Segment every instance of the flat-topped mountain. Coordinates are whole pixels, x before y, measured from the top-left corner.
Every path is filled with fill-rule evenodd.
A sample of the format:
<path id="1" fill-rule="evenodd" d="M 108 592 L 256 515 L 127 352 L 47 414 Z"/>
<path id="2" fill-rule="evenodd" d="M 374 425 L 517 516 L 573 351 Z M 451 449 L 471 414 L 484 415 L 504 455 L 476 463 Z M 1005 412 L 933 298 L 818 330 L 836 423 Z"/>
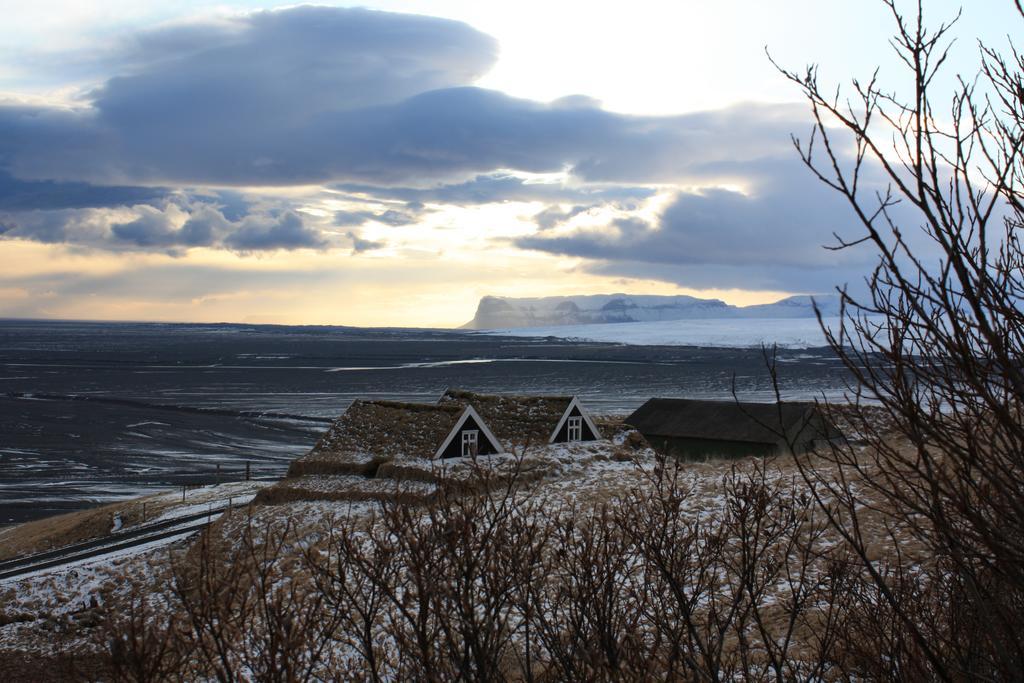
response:
<path id="1" fill-rule="evenodd" d="M 807 318 L 815 316 L 811 297 L 806 295 L 789 297 L 773 303 L 740 307 L 731 305 L 717 299 L 704 299 L 690 296 L 632 295 L 618 293 L 580 296 L 517 298 L 486 296 L 481 299 L 474 318 L 462 327 L 466 329 L 485 329 L 638 322 L 718 318 Z M 838 314 L 838 298 L 834 295 L 815 295 L 813 299 L 826 315 Z"/>

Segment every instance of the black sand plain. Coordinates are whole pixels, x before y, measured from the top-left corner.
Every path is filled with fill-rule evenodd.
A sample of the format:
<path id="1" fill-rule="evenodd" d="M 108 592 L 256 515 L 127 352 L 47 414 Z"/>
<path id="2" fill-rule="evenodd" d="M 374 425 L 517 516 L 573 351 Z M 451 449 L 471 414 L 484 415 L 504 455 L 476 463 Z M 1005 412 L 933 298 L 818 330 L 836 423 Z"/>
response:
<path id="1" fill-rule="evenodd" d="M 741 399 L 772 400 L 773 391 L 761 349 L 637 346 L 540 338 L 501 337 L 463 331 L 260 325 L 71 322 L 0 320 L 0 524 L 21 522 L 174 486 L 242 478 L 247 463 L 254 477 L 280 477 L 291 459 L 305 453 L 330 421 L 358 397 L 432 402 L 449 386 L 484 392 L 534 394 L 578 394 L 594 413 L 626 414 L 651 396 L 730 398 L 734 382 Z M 792 400 L 841 395 L 846 374 L 829 349 L 778 350 L 782 397 Z"/>

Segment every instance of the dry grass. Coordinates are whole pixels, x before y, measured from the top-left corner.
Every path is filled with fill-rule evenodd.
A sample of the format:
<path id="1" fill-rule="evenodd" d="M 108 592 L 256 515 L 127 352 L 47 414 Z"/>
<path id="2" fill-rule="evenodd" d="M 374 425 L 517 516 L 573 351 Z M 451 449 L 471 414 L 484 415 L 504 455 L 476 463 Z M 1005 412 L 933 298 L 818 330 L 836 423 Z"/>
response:
<path id="1" fill-rule="evenodd" d="M 0 561 L 23 555 L 43 551 L 106 536 L 111 533 L 115 516 L 120 515 L 124 527 L 143 523 L 143 503 L 146 503 L 146 517 L 152 518 L 169 508 L 174 503 L 157 499 L 164 494 L 153 494 L 144 497 L 46 518 L 22 524 L 0 531 Z"/>
<path id="2" fill-rule="evenodd" d="M 506 449 L 515 443 L 529 442 L 534 443 L 546 443 L 572 400 L 571 396 L 556 397 L 493 395 L 450 389 L 440 399 L 439 404 L 446 405 L 472 406 L 480 415 Z"/>
<path id="3" fill-rule="evenodd" d="M 463 411 L 456 405 L 415 404 L 386 401 L 367 401 L 357 400 L 332 425 L 307 456 L 299 460 L 318 460 L 330 455 L 339 455 L 344 462 L 353 453 L 355 462 L 363 460 L 370 454 L 385 459 L 405 457 L 431 457 L 454 426 Z"/>
<path id="4" fill-rule="evenodd" d="M 431 513 L 436 488 L 433 482 L 353 476 L 317 476 L 292 478 L 263 490 L 258 497 L 263 506 L 250 506 L 248 513 L 226 516 L 213 525 L 209 535 L 228 556 L 244 533 L 252 534 L 259 545 L 270 528 L 290 525 L 289 538 L 279 557 L 280 571 L 307 591 L 309 578 L 300 567 L 304 552 L 315 558 L 328 551 L 330 534 L 370 533 L 398 513 L 392 503 L 405 510 L 414 522 Z M 602 507 L 613 512 L 632 499 L 635 507 L 623 510 L 616 524 L 630 524 L 631 513 L 648 509 L 645 496 L 652 495 L 659 465 L 648 450 L 634 451 L 623 438 L 618 444 L 577 444 L 525 459 L 538 479 L 523 483 L 522 496 L 533 500 L 537 512 L 524 517 L 524 522 L 534 518 L 544 529 L 563 529 L 567 519 L 577 530 L 570 539 L 552 540 L 542 558 L 552 575 L 561 570 L 561 554 L 569 542 L 580 552 L 591 546 L 579 545 L 578 533 L 602 532 L 612 522 L 601 513 Z M 711 533 L 728 515 L 730 495 L 736 497 L 735 476 L 765 474 L 769 489 L 783 494 L 801 487 L 796 459 L 782 456 L 768 460 L 730 459 L 685 464 L 681 470 L 680 489 L 688 491 L 678 512 L 685 524 L 694 523 Z M 20 598 L 21 587 L 0 596 L 9 603 L 10 612 L 33 611 L 32 622 L 0 625 L 0 650 L 6 645 L 11 653 L 21 644 L 38 649 L 61 628 L 78 640 L 78 648 L 88 648 L 102 628 L 58 613 L 60 603 L 77 600 L 72 578 L 64 577 L 57 584 L 37 581 L 36 593 L 46 596 L 44 603 L 30 605 Z M 166 551 L 151 554 L 148 560 L 126 558 L 127 564 L 90 582 L 103 585 L 103 615 L 123 615 L 133 594 L 159 595 L 153 577 L 162 576 L 165 583 L 171 566 Z M 782 606 L 787 594 L 784 586 L 769 590 L 782 592 L 761 606 L 766 626 L 774 632 L 784 628 L 787 615 Z M 795 630 L 799 649 L 812 646 L 817 615 L 812 608 Z M 768 555 L 784 564 L 793 562 L 782 548 L 772 548 Z M 54 665 L 67 660 L 67 652 L 43 651 L 39 655 L 53 658 Z M 727 652 L 736 646 L 735 635 L 726 634 L 724 644 Z M 725 553 L 715 566 L 730 567 L 731 555 Z M 886 548 L 883 527 L 879 522 L 879 551 Z M 643 583 L 630 587 L 637 597 L 646 595 Z M 817 548 L 828 549 L 834 541 L 822 536 Z M 591 599 L 581 593 L 578 607 L 582 609 Z M 507 663 L 508 677 L 514 679 L 515 663 Z M 240 570 L 238 563 L 228 563 L 231 573 Z M 805 655 L 797 648 L 791 653 L 797 660 Z M 626 453 L 632 453 L 636 460 L 624 463 Z M 646 529 L 643 522 L 636 522 L 638 532 Z M 149 561 L 147 569 L 131 568 Z M 502 481 L 498 470 L 492 482 Z M 810 648 L 806 657 L 813 660 L 814 651 Z M 430 472 L 428 461 L 422 473 Z M 57 626 L 50 625 L 56 613 Z M 195 545 L 186 554 L 194 555 Z M 790 500 L 789 494 L 777 498 Z"/>
<path id="5" fill-rule="evenodd" d="M 434 495 L 434 486 L 424 482 L 371 479 L 355 476 L 333 476 L 312 475 L 302 477 L 290 478 L 264 490 L 257 496 L 255 503 L 261 505 L 277 505 L 301 501 L 357 502 L 370 501 L 390 501 L 406 504 L 422 504 L 430 501 Z"/>
<path id="6" fill-rule="evenodd" d="M 371 533 L 402 507 L 414 522 L 435 508 L 438 473 L 427 460 L 406 471 L 381 469 L 395 478 L 316 475 L 290 478 L 262 491 L 248 513 L 226 516 L 214 524 L 210 533 L 229 551 L 245 531 L 261 543 L 266 529 L 290 524 L 289 539 L 280 556 L 282 572 L 294 581 L 303 573 L 294 569 L 305 553 L 327 552 L 330 534 Z M 620 526 L 629 523 L 631 513 L 649 509 L 646 496 L 653 495 L 659 466 L 653 454 L 624 433 L 615 442 L 580 444 L 535 450 L 522 459 L 496 458 L 493 463 L 519 464 L 521 495 L 537 509 L 522 519 L 557 531 L 568 520 L 579 532 L 598 533 L 612 523 L 603 517 L 602 508 L 610 510 Z M 737 500 L 736 476 L 764 474 L 767 487 L 777 493 L 771 504 L 798 499 L 802 484 L 796 459 L 787 455 L 768 459 L 724 459 L 682 464 L 679 485 L 686 493 L 677 513 L 684 523 L 710 534 L 729 516 L 730 500 Z M 31 623 L 0 624 L 0 659 L 21 647 L 42 648 L 54 632 L 46 621 L 65 603 L 82 599 L 74 578 L 65 576 L 55 583 L 36 578 L 34 592 L 46 597 L 42 604 L 28 604 L 20 584 L 0 593 L 0 602 L 7 602 L 1 613 L 33 612 Z M 165 550 L 151 554 L 148 559 L 133 557 L 110 573 L 88 579 L 94 586 L 102 584 L 104 615 L 122 615 L 133 590 L 160 594 L 153 577 L 167 577 L 171 565 Z M 762 615 L 771 632 L 784 628 L 786 590 L 777 585 L 768 592 L 782 591 L 762 606 Z M 892 551 L 886 537 L 885 516 L 880 512 L 865 515 L 864 521 L 878 537 L 878 553 Z M 472 492 L 480 477 L 474 477 L 466 463 L 443 469 L 445 482 L 458 482 L 461 469 L 466 477 L 464 493 Z M 96 627 L 57 615 L 61 625 L 87 646 Z M 817 615 L 811 608 L 795 632 L 802 648 L 813 642 Z M 566 543 L 552 540 L 545 556 L 552 576 L 561 570 L 560 559 Z M 793 561 L 782 548 L 774 548 L 766 555 L 791 567 Z M 503 480 L 501 467 L 494 467 L 484 479 L 500 488 Z M 836 539 L 826 533 L 815 546 L 824 552 L 835 545 Z M 826 461 L 818 463 L 818 472 L 830 477 Z M 120 506 L 109 506 L 89 512 L 97 516 Z M 725 568 L 733 561 L 727 552 L 718 562 Z M 637 596 L 646 595 L 643 583 L 632 587 Z M 734 635 L 725 638 L 727 651 L 736 645 Z M 66 655 L 52 651 L 40 654 L 60 659 Z M 635 507 L 615 512 L 632 499 Z M 581 610 L 590 598 L 578 596 Z M 793 656 L 799 659 L 806 655 L 794 648 Z M 809 576 L 817 575 L 822 569 L 811 567 Z M 573 546 L 581 552 L 589 546 Z M 565 541 L 579 542 L 575 535 Z"/>
<path id="7" fill-rule="evenodd" d="M 372 477 L 382 464 L 389 462 L 391 458 L 360 453 L 340 452 L 315 451 L 292 462 L 286 475 L 290 478 L 312 475 L 356 475 Z"/>
<path id="8" fill-rule="evenodd" d="M 68 545 L 105 537 L 111 535 L 115 516 L 120 516 L 122 528 L 129 528 L 147 521 L 153 521 L 179 508 L 214 503 L 227 503 L 232 496 L 237 504 L 240 496 L 250 496 L 267 483 L 250 481 L 232 483 L 189 489 L 183 501 L 180 489 L 172 489 L 89 509 L 46 518 L 0 530 L 0 560 L 63 547 Z"/>

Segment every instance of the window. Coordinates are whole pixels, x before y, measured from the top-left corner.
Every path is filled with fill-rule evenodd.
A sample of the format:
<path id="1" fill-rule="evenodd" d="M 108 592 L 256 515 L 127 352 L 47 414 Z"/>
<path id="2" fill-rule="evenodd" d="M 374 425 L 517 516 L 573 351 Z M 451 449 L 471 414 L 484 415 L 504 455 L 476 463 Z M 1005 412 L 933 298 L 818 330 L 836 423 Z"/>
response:
<path id="1" fill-rule="evenodd" d="M 479 433 L 478 430 L 465 430 L 461 432 L 462 444 L 462 456 L 476 456 L 478 452 Z"/>
<path id="2" fill-rule="evenodd" d="M 578 416 L 572 416 L 568 418 L 567 439 L 570 442 L 582 441 L 582 417 Z"/>

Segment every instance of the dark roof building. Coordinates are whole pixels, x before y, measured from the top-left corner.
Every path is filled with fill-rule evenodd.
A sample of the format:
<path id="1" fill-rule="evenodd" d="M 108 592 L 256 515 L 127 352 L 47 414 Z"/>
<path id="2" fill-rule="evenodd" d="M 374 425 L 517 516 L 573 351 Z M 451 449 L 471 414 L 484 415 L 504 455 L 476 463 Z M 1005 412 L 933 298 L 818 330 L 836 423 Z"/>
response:
<path id="1" fill-rule="evenodd" d="M 636 428 L 655 449 L 665 454 L 689 458 L 724 456 L 766 455 L 791 452 L 805 452 L 818 443 L 842 438 L 840 432 L 828 421 L 815 404 L 798 402 L 767 403 L 741 403 L 730 401 L 655 398 L 649 400 L 626 419 L 626 423 Z"/>
<path id="2" fill-rule="evenodd" d="M 600 440 L 601 434 L 590 416 L 576 396 L 553 397 L 489 395 L 448 388 L 438 401 L 438 406 L 471 406 L 477 410 L 506 449 L 516 446 L 533 446 L 580 441 Z"/>

